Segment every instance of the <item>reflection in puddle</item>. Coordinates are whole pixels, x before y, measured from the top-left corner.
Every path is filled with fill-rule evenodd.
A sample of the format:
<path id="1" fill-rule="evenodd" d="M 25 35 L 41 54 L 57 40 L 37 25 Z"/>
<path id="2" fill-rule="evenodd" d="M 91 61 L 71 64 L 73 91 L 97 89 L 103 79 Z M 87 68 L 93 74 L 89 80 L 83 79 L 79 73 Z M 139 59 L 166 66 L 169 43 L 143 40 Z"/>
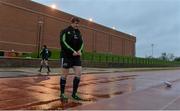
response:
<path id="1" fill-rule="evenodd" d="M 44 81 L 50 79 L 48 76 L 40 75 L 42 76 L 39 76 L 35 78 L 32 79 L 36 82 L 39 82 Z"/>
<path id="2" fill-rule="evenodd" d="M 83 104 L 79 102 L 70 101 L 68 102 L 62 102 L 58 99 L 59 100 L 54 101 L 54 105 L 53 102 L 50 104 L 49 103 L 45 104 L 38 104 L 40 105 L 37 104 L 32 106 L 28 106 L 30 107 L 24 109 L 28 110 L 26 109 L 31 110 L 38 110 L 42 109 L 45 110 L 43 109 L 50 110 L 64 110 L 70 108 L 72 108 Z"/>
<path id="3" fill-rule="evenodd" d="M 99 98 L 108 98 L 118 95 L 123 94 L 123 92 L 121 90 L 120 92 L 116 92 L 111 94 L 92 94 L 92 96 Z"/>
<path id="4" fill-rule="evenodd" d="M 81 105 L 83 104 L 79 102 L 75 102 L 71 101 L 72 102 L 64 103 L 62 101 L 60 108 L 61 106 L 62 110 L 74 107 Z"/>
<path id="5" fill-rule="evenodd" d="M 131 80 L 136 78 L 133 76 L 121 76 L 119 77 L 113 78 L 109 78 L 99 79 L 96 81 L 91 81 L 87 82 L 87 81 L 83 83 L 80 84 L 80 86 L 83 86 L 93 84 L 106 83 L 114 82 L 118 81 L 127 80 Z"/>
<path id="6" fill-rule="evenodd" d="M 28 81 L 23 79 L 23 81 L 19 80 L 17 85 L 17 80 L 15 81 L 11 80 L 5 83 L 0 83 L 7 87 L 12 88 L 17 88 L 16 91 L 19 91 L 19 89 L 24 89 L 20 92 L 26 91 L 25 93 L 23 102 L 19 99 L 17 100 L 22 102 L 22 104 L 15 106 L 17 107 L 12 107 L 8 104 L 9 105 L 7 108 L 15 110 L 15 109 L 42 110 L 58 110 L 68 109 L 79 106 L 79 105 L 92 103 L 102 99 L 107 99 L 127 92 L 133 90 L 133 82 L 130 82 L 136 77 L 132 76 L 107 76 L 97 77 L 96 75 L 92 75 L 91 78 L 87 77 L 80 83 L 80 89 L 79 93 L 83 100 L 79 101 L 74 101 L 71 99 L 66 103 L 60 101 L 58 97 L 59 89 L 60 89 L 59 82 L 55 81 L 54 82 L 51 76 L 51 80 L 48 76 L 42 75 L 40 76 L 33 77 L 28 80 Z M 66 85 L 66 92 L 70 92 L 69 93 L 70 96 L 72 92 L 72 82 Z M 18 95 L 13 92 L 12 93 L 16 96 Z M 13 102 L 16 100 L 12 100 Z M 20 97 L 22 96 L 17 96 Z"/>

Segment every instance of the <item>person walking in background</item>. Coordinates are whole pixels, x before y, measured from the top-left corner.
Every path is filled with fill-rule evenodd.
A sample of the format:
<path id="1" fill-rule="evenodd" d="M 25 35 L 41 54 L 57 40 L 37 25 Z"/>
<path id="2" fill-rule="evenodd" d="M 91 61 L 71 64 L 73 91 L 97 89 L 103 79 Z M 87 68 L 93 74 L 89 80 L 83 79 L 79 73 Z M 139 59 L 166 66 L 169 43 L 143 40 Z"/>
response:
<path id="1" fill-rule="evenodd" d="M 75 17 L 74 16 L 71 20 L 71 25 L 66 28 L 65 29 L 61 31 L 60 38 L 61 54 L 60 52 L 61 67 L 62 75 L 60 78 L 60 89 L 61 91 L 60 96 L 61 100 L 68 100 L 68 98 L 65 94 L 65 90 L 66 80 L 69 73 L 69 69 L 72 68 L 73 68 L 75 75 L 74 79 L 73 80 L 73 87 L 72 98 L 74 98 L 76 100 L 81 100 L 81 99 L 77 94 L 78 87 L 80 82 L 80 78 L 82 70 L 81 61 L 80 57 L 81 57 L 83 46 L 83 42 L 81 34 L 79 29 L 78 28 L 79 18 Z"/>
<path id="2" fill-rule="evenodd" d="M 42 59 L 40 63 L 40 67 L 39 72 L 43 71 L 42 70 L 43 65 L 45 65 L 47 69 L 47 73 L 48 75 L 50 71 L 51 73 L 50 68 L 48 64 L 48 58 L 49 58 L 51 54 L 49 50 L 46 45 L 43 45 L 43 47 L 40 53 L 40 55 Z"/>

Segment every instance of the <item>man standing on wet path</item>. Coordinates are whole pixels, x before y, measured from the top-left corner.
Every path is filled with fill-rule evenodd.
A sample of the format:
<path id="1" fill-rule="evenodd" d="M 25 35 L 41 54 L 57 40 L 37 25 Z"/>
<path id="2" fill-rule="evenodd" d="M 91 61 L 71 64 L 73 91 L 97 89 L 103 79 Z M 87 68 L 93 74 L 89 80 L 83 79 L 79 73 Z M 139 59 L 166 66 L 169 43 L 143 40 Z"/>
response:
<path id="1" fill-rule="evenodd" d="M 50 56 L 51 55 L 49 50 L 46 45 L 43 45 L 43 47 L 40 53 L 40 54 L 42 58 L 40 65 L 41 63 L 40 68 L 38 71 L 41 72 L 43 65 L 45 65 L 46 66 L 48 71 L 47 72 L 48 75 L 50 71 L 50 68 L 48 64 L 48 59 Z"/>
<path id="2" fill-rule="evenodd" d="M 79 28 L 78 30 L 78 25 L 80 21 L 79 22 L 79 18 L 75 17 L 74 16 L 71 20 L 71 25 L 63 30 L 60 35 L 61 55 L 61 66 L 62 74 L 63 74 L 60 79 L 60 91 L 61 89 L 60 97 L 62 100 L 66 100 L 68 99 L 66 95 L 65 97 L 65 90 L 66 80 L 69 73 L 69 69 L 72 68 L 74 69 L 75 75 L 73 82 L 73 87 L 72 98 L 76 100 L 81 100 L 81 99 L 77 94 L 77 90 L 80 82 L 80 78 L 82 71 L 81 61 L 81 57 L 83 46 L 83 42 L 81 34 Z"/>

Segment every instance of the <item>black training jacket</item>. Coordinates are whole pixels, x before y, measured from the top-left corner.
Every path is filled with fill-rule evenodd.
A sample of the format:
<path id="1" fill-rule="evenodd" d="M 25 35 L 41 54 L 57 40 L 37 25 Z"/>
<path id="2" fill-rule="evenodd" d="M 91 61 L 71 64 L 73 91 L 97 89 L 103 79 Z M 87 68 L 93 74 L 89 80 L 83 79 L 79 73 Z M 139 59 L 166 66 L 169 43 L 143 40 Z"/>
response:
<path id="1" fill-rule="evenodd" d="M 80 29 L 75 29 L 71 26 L 68 27 L 61 32 L 60 37 L 61 53 L 61 57 L 70 57 L 74 56 L 72 55 L 74 51 L 80 51 L 78 50 L 82 51 L 83 47 L 83 42 L 81 34 L 79 30 Z"/>

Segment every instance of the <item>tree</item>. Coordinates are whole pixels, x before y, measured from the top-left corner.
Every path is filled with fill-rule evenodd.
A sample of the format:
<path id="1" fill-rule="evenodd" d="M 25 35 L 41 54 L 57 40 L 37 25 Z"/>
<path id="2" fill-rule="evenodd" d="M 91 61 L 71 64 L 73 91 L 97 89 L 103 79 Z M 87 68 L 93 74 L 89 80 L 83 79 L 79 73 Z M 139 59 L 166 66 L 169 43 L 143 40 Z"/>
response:
<path id="1" fill-rule="evenodd" d="M 171 53 L 168 53 L 168 55 L 165 51 L 164 54 L 163 52 L 159 58 L 160 60 L 173 61 L 175 56 Z"/>
<path id="2" fill-rule="evenodd" d="M 166 53 L 162 53 L 160 57 L 158 58 L 161 60 L 167 60 L 167 54 Z"/>
<path id="3" fill-rule="evenodd" d="M 169 61 L 173 61 L 175 57 L 174 54 L 170 53 L 168 55 L 168 59 Z"/>
<path id="4" fill-rule="evenodd" d="M 173 60 L 176 61 L 180 61 L 180 57 L 177 57 Z"/>

